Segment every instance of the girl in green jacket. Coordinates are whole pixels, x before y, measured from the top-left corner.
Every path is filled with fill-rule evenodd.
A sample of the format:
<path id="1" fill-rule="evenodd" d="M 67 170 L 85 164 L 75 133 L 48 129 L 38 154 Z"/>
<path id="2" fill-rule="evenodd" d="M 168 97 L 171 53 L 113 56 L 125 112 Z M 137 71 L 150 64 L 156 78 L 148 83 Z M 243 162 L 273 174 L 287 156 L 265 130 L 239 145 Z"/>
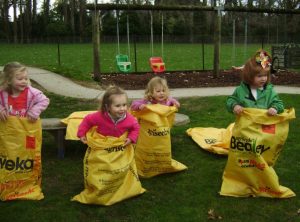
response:
<path id="1" fill-rule="evenodd" d="M 248 60 L 242 69 L 242 78 L 243 80 L 239 86 L 235 90 L 233 94 L 227 98 L 227 107 L 228 111 L 232 112 L 238 115 L 242 112 L 244 107 L 252 108 L 267 109 L 267 114 L 272 116 L 284 112 L 284 106 L 282 100 L 280 100 L 277 94 L 274 90 L 272 84 L 270 84 L 270 79 L 271 57 L 267 52 L 263 50 L 259 50 L 253 57 Z"/>

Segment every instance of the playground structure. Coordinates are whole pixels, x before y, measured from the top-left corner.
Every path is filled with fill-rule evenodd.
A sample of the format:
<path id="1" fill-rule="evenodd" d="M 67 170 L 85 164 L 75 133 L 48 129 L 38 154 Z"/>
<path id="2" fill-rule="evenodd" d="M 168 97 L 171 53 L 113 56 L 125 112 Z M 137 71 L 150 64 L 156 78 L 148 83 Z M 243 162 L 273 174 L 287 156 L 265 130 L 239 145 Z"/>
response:
<path id="1" fill-rule="evenodd" d="M 214 77 L 219 77 L 220 65 L 220 50 L 221 40 L 220 42 L 221 36 L 221 13 L 225 11 L 230 12 L 260 13 L 281 14 L 300 14 L 300 11 L 295 9 L 285 10 L 287 9 L 262 8 L 251 8 L 241 7 L 219 6 L 192 6 L 178 5 L 174 6 L 160 5 L 142 5 L 120 4 L 88 4 L 86 8 L 92 11 L 103 10 L 113 10 L 136 11 L 162 11 L 160 12 L 167 11 L 211 11 L 215 12 L 215 16 L 214 21 L 215 19 L 214 34 L 214 59 L 213 57 L 214 62 L 213 71 Z M 246 19 L 245 32 L 245 38 L 247 35 L 247 21 Z M 100 76 L 100 70 L 94 70 L 94 74 L 97 75 L 97 72 Z M 245 39 L 245 48 L 247 45 L 247 39 Z M 95 31 L 93 34 L 97 34 Z"/>
<path id="2" fill-rule="evenodd" d="M 161 57 L 154 57 L 153 54 L 153 16 L 151 11 L 150 12 L 151 33 L 151 56 L 153 57 L 150 57 L 149 62 L 151 68 L 154 73 L 161 73 L 165 71 L 165 64 L 163 61 L 163 26 L 163 13 L 162 16 L 162 26 L 161 31 L 162 29 L 161 47 Z"/>
<path id="3" fill-rule="evenodd" d="M 286 44 L 288 45 L 278 46 L 272 46 L 272 55 L 273 61 L 272 66 L 274 69 L 291 68 L 299 68 L 300 66 L 300 47 L 296 44 Z"/>
<path id="4" fill-rule="evenodd" d="M 117 29 L 117 47 L 118 53 L 116 56 L 116 61 L 117 67 L 120 72 L 122 72 L 126 73 L 131 71 L 130 53 L 129 32 L 129 19 L 127 14 L 127 37 L 128 51 L 128 55 L 122 54 L 120 52 L 120 48 L 119 31 L 119 20 L 118 11 L 116 11 Z"/>

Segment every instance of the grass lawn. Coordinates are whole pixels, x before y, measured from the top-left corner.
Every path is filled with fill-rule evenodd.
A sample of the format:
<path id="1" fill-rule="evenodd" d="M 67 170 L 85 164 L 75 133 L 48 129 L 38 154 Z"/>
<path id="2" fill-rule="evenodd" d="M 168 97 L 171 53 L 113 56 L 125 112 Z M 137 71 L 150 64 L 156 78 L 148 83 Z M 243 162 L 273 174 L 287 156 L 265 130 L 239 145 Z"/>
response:
<path id="1" fill-rule="evenodd" d="M 92 44 L 60 44 L 60 54 L 61 66 L 58 65 L 57 44 L 0 44 L 0 51 L 6 53 L 0 53 L 0 66 L 12 61 L 18 61 L 30 66 L 41 67 L 64 75 L 71 78 L 79 80 L 85 80 L 92 81 L 90 74 L 93 70 Z M 164 54 L 163 58 L 166 65 L 166 70 L 202 70 L 203 66 L 202 57 L 202 44 L 164 44 Z M 234 65 L 238 66 L 244 64 L 246 59 L 253 55 L 262 45 L 257 44 L 249 44 L 246 49 L 246 54 L 244 54 L 245 50 L 244 45 L 236 45 L 235 58 L 233 56 L 232 44 L 221 44 L 220 64 L 221 69 L 227 69 Z M 101 71 L 104 73 L 117 71 L 115 59 L 117 52 L 117 44 L 101 44 L 100 56 L 101 60 Z M 150 44 L 137 44 L 137 71 L 151 71 L 148 61 L 151 56 Z M 214 49 L 212 44 L 206 44 L 204 48 L 204 69 L 209 70 L 213 70 L 213 53 Z M 161 56 L 161 45 L 157 44 L 154 47 L 154 56 Z M 135 64 L 133 44 L 131 46 L 131 59 L 133 70 L 134 71 Z M 120 44 L 120 52 L 127 55 L 127 44 Z M 264 48 L 270 52 L 271 46 L 266 44 Z"/>
<path id="2" fill-rule="evenodd" d="M 42 155 L 43 171 L 42 186 L 45 199 L 40 201 L 22 201 L 0 202 L 0 221 L 55 221 L 70 222 L 85 221 L 114 222 L 146 222 L 207 221 L 208 212 L 211 208 L 224 219 L 219 221 L 234 222 L 293 222 L 300 221 L 300 215 L 296 213 L 300 206 L 300 200 L 298 196 L 287 199 L 253 198 L 243 198 L 223 197 L 218 194 L 222 181 L 222 175 L 226 162 L 226 157 L 216 155 L 200 149 L 185 133 L 186 129 L 198 126 L 224 128 L 230 123 L 234 121 L 234 116 L 225 110 L 225 96 L 216 97 L 198 97 L 179 100 L 182 105 L 180 112 L 188 115 L 192 121 L 187 125 L 172 128 L 172 153 L 174 159 L 187 165 L 189 169 L 180 173 L 166 174 L 148 179 L 141 180 L 143 186 L 148 191 L 140 196 L 124 201 L 109 207 L 82 204 L 69 201 L 72 197 L 83 190 L 83 158 L 86 147 L 79 142 L 69 141 L 67 145 L 66 155 L 63 160 L 57 159 L 57 151 L 52 136 L 46 133 L 44 134 Z M 290 122 L 290 132 L 283 150 L 275 166 L 275 170 L 280 180 L 280 184 L 290 188 L 298 195 L 300 190 L 299 181 L 300 164 L 299 159 L 299 136 L 300 120 L 296 119 Z M 48 94 L 51 100 L 51 106 L 43 113 L 43 117 L 67 117 L 72 111 L 96 109 L 97 105 L 94 101 L 90 101 L 75 99 Z M 282 94 L 281 97 L 285 103 L 286 107 L 295 107 L 297 116 L 299 116 L 300 104 L 300 95 L 294 95 Z"/>

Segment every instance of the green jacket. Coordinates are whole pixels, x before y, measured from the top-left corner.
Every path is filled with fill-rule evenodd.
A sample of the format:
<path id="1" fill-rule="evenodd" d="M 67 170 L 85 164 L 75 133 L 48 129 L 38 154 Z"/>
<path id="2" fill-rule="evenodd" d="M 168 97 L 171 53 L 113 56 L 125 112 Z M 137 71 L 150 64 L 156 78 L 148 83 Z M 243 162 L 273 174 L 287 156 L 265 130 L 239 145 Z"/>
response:
<path id="1" fill-rule="evenodd" d="M 242 82 L 235 90 L 233 94 L 227 98 L 226 107 L 229 112 L 233 112 L 233 109 L 235 105 L 239 105 L 246 108 L 251 108 L 268 109 L 272 107 L 276 109 L 278 113 L 278 114 L 283 112 L 284 110 L 284 106 L 282 100 L 280 100 L 277 94 L 273 89 L 273 85 L 269 83 L 270 84 L 266 84 L 262 90 L 258 89 L 257 90 L 257 99 L 254 98 L 251 92 L 250 86 L 246 83 Z"/>

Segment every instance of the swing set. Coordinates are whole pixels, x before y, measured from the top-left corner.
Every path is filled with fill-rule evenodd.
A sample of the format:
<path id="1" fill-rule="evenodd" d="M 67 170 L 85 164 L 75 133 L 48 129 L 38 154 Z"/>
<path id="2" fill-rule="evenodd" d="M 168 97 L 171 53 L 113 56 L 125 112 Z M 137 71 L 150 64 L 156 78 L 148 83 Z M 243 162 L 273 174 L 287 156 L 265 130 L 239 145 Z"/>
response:
<path id="1" fill-rule="evenodd" d="M 131 71 L 132 65 L 131 67 L 130 56 L 130 51 L 129 34 L 129 22 L 128 13 L 127 16 L 127 35 L 128 55 L 120 53 L 120 48 L 119 31 L 119 18 L 118 11 L 116 11 L 117 29 L 117 47 L 118 53 L 116 56 L 116 64 L 119 71 L 122 72 L 127 73 Z"/>
<path id="2" fill-rule="evenodd" d="M 165 71 L 165 63 L 164 63 L 162 58 L 163 57 L 163 12 L 162 15 L 162 29 L 161 48 L 161 55 L 162 57 L 155 56 L 153 56 L 153 18 L 152 11 L 150 11 L 150 18 L 151 36 L 151 56 L 149 60 L 149 63 L 151 68 L 154 73 L 161 73 Z"/>

